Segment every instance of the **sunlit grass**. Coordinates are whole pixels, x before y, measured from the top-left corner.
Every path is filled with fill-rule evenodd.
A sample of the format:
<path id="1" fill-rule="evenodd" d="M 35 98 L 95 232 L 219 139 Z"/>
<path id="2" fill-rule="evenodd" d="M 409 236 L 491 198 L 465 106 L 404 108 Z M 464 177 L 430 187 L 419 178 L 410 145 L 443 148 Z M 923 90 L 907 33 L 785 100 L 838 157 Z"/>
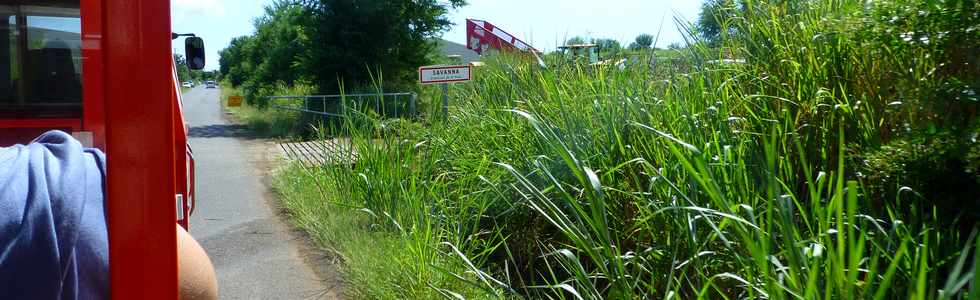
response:
<path id="1" fill-rule="evenodd" d="M 274 185 L 279 194 L 293 224 L 311 234 L 314 241 L 330 257 L 342 262 L 340 269 L 345 281 L 349 282 L 344 291 L 347 295 L 361 299 L 432 299 L 459 293 L 467 294 L 469 298 L 479 298 L 484 293 L 449 274 L 453 272 L 461 272 L 466 269 L 455 259 L 433 255 L 432 248 L 422 241 L 436 242 L 423 236 L 425 232 L 391 231 L 377 230 L 370 211 L 354 210 L 340 202 L 332 202 L 335 197 L 319 180 L 326 174 L 296 165 L 291 165 L 279 170 Z"/>
<path id="2" fill-rule="evenodd" d="M 389 277 L 368 276 L 351 279 L 358 286 L 376 286 L 416 296 L 517 297 L 564 299 L 705 298 L 802 299 L 931 299 L 976 297 L 976 246 L 969 222 L 956 228 L 938 226 L 936 211 L 913 211 L 931 199 L 906 187 L 894 189 L 900 199 L 885 203 L 867 187 L 877 184 L 860 175 L 862 155 L 900 136 L 897 129 L 936 123 L 930 97 L 953 73 L 937 71 L 946 65 L 939 44 L 893 44 L 889 36 L 873 36 L 874 20 L 909 3 L 885 3 L 881 8 L 854 1 L 812 1 L 789 4 L 747 2 L 736 18 L 721 22 L 731 26 L 720 47 L 709 47 L 692 35 L 684 60 L 630 66 L 624 70 L 578 66 L 544 69 L 519 57 L 502 56 L 491 59 L 471 84 L 456 87 L 449 122 L 428 122 L 429 127 L 379 131 L 378 121 L 354 114 L 346 126 L 358 159 L 350 164 L 331 164 L 304 174 L 287 173 L 279 180 L 303 182 L 283 191 L 287 198 L 314 197 L 291 210 L 309 225 L 339 217 L 356 227 L 352 234 L 384 236 L 380 245 L 397 245 L 398 270 Z M 351 264 L 352 272 L 382 273 L 377 266 Z M 344 254 L 370 251 L 367 242 L 337 251 Z M 364 292 L 366 298 L 391 296 L 380 290 Z M 746 63 L 716 63 L 737 57 Z M 327 245 L 344 241 L 323 237 Z M 418 285 L 436 277 L 434 285 Z M 456 278 L 459 286 L 443 279 Z"/>
<path id="3" fill-rule="evenodd" d="M 229 96 L 240 96 L 244 94 L 238 89 L 234 88 L 227 84 L 222 84 L 221 95 L 222 107 L 232 114 L 236 121 L 248 126 L 249 129 L 264 137 L 281 138 L 286 138 L 300 135 L 309 125 L 301 122 L 302 116 L 296 112 L 280 110 L 267 107 L 260 107 L 257 102 L 250 103 L 246 102 L 238 107 L 228 107 L 227 103 Z M 286 94 L 291 92 L 290 88 L 280 87 L 281 93 Z"/>

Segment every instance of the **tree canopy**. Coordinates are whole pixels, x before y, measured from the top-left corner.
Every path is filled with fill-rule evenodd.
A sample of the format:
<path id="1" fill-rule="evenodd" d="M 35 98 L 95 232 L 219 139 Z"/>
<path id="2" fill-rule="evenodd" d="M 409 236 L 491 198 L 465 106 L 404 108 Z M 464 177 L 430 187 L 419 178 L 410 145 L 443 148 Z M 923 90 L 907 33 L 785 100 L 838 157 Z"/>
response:
<path id="1" fill-rule="evenodd" d="M 635 38 L 635 42 L 636 46 L 641 48 L 642 49 L 648 49 L 652 47 L 654 42 L 654 36 L 653 36 L 649 34 L 640 34 Z"/>
<path id="2" fill-rule="evenodd" d="M 708 0 L 703 3 L 696 27 L 703 39 L 711 44 L 716 44 L 721 37 L 726 19 L 735 13 L 735 9 L 736 5 L 734 0 Z"/>
<path id="3" fill-rule="evenodd" d="M 310 65 L 312 73 L 317 74 L 315 83 L 328 92 L 338 91 L 338 79 L 350 85 L 371 82 L 373 76 L 383 76 L 387 85 L 396 87 L 415 82 L 417 67 L 430 63 L 429 54 L 436 49 L 433 39 L 450 28 L 452 24 L 446 16 L 449 9 L 463 5 L 464 0 L 452 0 L 445 2 L 430 0 L 359 1 L 354 0 L 311 0 L 303 2 L 313 11 L 313 43 L 318 48 L 310 53 Z M 368 69 L 377 70 L 381 74 L 368 73 Z"/>
<path id="4" fill-rule="evenodd" d="M 176 68 L 177 74 L 179 81 L 183 82 L 191 79 L 191 73 L 184 56 L 180 54 L 174 53 L 174 61 Z"/>
<path id="5" fill-rule="evenodd" d="M 309 28 L 312 23 L 312 16 L 308 8 L 295 1 L 279 0 L 265 8 L 265 14 L 254 21 L 255 31 L 253 35 L 234 38 L 227 47 L 219 53 L 220 71 L 233 86 L 243 86 L 247 94 L 253 94 L 280 84 L 292 85 L 299 81 L 309 81 L 316 77 L 304 67 L 308 63 L 311 53 L 315 48 L 311 41 Z"/>
<path id="6" fill-rule="evenodd" d="M 385 89 L 407 89 L 414 86 L 416 68 L 432 61 L 432 53 L 437 50 L 433 39 L 449 29 L 452 24 L 447 17 L 449 9 L 465 5 L 465 0 L 399 0 L 377 1 L 339 0 L 278 0 L 266 7 L 265 15 L 255 21 L 255 34 L 234 39 L 220 54 L 221 71 L 232 85 L 243 86 L 246 93 L 259 93 L 280 83 L 288 85 L 299 83 L 315 85 L 322 93 L 338 93 L 343 84 L 348 90 L 372 86 L 377 78 L 382 78 Z"/>
<path id="7" fill-rule="evenodd" d="M 581 45 L 586 43 L 586 39 L 580 36 L 576 36 L 571 38 L 570 38 L 566 41 L 565 45 Z"/>
<path id="8" fill-rule="evenodd" d="M 608 38 L 595 39 L 594 43 L 598 45 L 603 53 L 607 53 L 612 54 L 618 53 L 622 48 L 621 44 L 617 40 Z"/>

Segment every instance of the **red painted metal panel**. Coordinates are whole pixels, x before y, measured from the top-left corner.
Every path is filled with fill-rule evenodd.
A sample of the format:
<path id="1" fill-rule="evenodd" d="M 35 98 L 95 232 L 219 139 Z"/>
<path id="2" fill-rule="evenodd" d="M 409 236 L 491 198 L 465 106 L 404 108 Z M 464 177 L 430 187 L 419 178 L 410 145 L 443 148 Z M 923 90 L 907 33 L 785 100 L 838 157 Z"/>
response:
<path id="1" fill-rule="evenodd" d="M 80 130 L 82 121 L 78 119 L 6 119 L 4 120 L 0 120 L 0 128 L 67 128 L 73 130 Z"/>
<path id="2" fill-rule="evenodd" d="M 30 142 L 35 138 L 47 131 L 52 130 L 60 130 L 71 133 L 81 130 L 81 120 L 77 119 L 4 119 L 0 121 L 0 147 L 18 144 L 25 144 Z"/>
<path id="3" fill-rule="evenodd" d="M 80 0 L 82 14 L 81 23 L 82 27 L 83 77 L 83 119 L 82 125 L 85 131 L 93 132 L 94 146 L 101 149 L 105 150 L 105 136 L 104 73 L 102 43 L 103 28 L 102 19 L 102 0 Z"/>
<path id="4" fill-rule="evenodd" d="M 174 210 L 177 191 L 175 159 L 175 124 L 174 91 L 172 87 L 172 68 L 170 0 L 102 0 L 102 44 L 104 75 L 104 105 L 108 162 L 108 207 L 110 250 L 110 273 L 113 299 L 176 299 L 178 295 L 175 219 Z"/>

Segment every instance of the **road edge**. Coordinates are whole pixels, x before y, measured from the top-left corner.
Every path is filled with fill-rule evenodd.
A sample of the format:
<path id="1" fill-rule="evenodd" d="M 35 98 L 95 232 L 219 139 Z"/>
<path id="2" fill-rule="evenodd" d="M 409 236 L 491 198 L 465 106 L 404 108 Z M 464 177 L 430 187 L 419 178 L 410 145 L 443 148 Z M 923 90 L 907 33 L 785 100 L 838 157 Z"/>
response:
<path id="1" fill-rule="evenodd" d="M 274 174 L 284 166 L 279 162 L 283 159 L 276 154 L 278 145 L 274 140 L 262 137 L 250 129 L 247 129 L 251 138 L 239 140 L 249 149 L 249 160 L 262 174 L 260 181 L 265 188 L 263 195 L 264 203 L 274 212 L 276 225 L 286 229 L 288 235 L 292 240 L 297 241 L 298 253 L 305 265 L 311 269 L 325 289 L 316 299 L 348 299 L 347 289 L 348 283 L 343 277 L 339 268 L 342 264 L 339 259 L 316 246 L 310 234 L 292 223 L 290 217 L 272 183 Z M 235 114 L 228 110 L 223 99 L 219 99 L 221 108 L 221 117 L 230 124 L 244 125 Z"/>

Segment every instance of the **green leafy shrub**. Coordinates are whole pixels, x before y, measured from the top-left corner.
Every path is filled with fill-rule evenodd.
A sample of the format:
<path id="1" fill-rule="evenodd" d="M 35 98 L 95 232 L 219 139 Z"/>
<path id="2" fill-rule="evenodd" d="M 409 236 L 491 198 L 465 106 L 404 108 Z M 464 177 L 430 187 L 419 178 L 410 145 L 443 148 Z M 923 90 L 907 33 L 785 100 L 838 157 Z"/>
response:
<path id="1" fill-rule="evenodd" d="M 980 219 L 980 202 L 976 201 L 980 191 L 980 169 L 978 169 L 977 154 L 980 149 L 980 144 L 976 137 L 980 130 L 980 126 L 975 126 L 971 129 L 960 132 L 945 131 L 933 134 L 927 133 L 909 136 L 893 141 L 867 156 L 863 165 L 864 183 L 868 185 L 871 196 L 878 204 L 869 207 L 890 207 L 900 210 L 902 215 L 924 219 L 949 227 L 960 221 L 965 228 L 972 228 Z M 939 213 L 933 216 L 930 212 L 935 207 Z"/>

